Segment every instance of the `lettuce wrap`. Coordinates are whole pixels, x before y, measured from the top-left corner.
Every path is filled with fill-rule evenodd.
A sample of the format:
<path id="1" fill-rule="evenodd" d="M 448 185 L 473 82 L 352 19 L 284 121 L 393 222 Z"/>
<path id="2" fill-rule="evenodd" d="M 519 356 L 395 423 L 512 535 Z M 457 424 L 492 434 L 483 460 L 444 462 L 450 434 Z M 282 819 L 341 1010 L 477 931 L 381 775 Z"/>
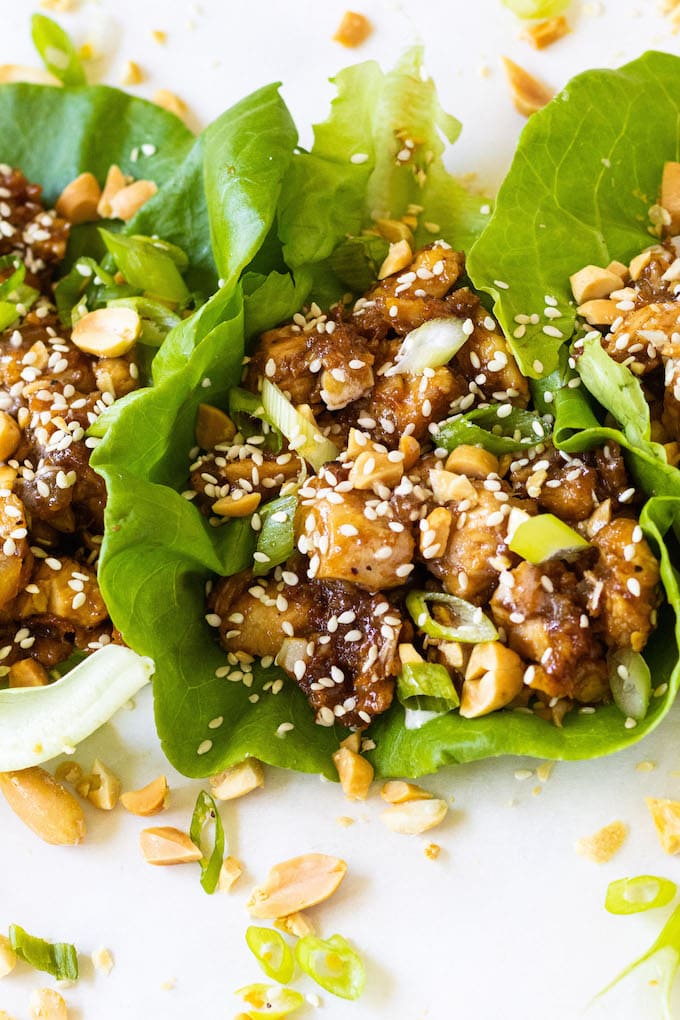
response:
<path id="1" fill-rule="evenodd" d="M 228 391 L 240 381 L 242 358 L 251 336 L 292 316 L 306 300 L 326 306 L 346 292 L 356 294 L 373 279 L 387 247 L 380 237 L 365 232 L 377 210 L 388 218 L 403 215 L 413 203 L 425 208 L 423 241 L 439 235 L 458 248 L 468 247 L 485 221 L 484 200 L 470 195 L 444 171 L 440 131 L 453 140 L 459 127 L 440 109 L 432 84 L 418 73 L 418 54 L 412 54 L 398 70 L 385 76 L 372 62 L 346 70 L 337 78 L 338 94 L 327 122 L 316 127 L 312 152 L 294 152 L 277 201 L 260 209 L 260 232 L 246 259 L 230 259 L 232 275 L 198 313 L 169 334 L 153 365 L 154 385 L 120 410 L 92 460 L 106 479 L 109 497 L 99 579 L 113 619 L 130 646 L 155 660 L 155 716 L 164 751 L 174 766 L 189 776 L 210 775 L 251 755 L 269 763 L 338 778 L 330 757 L 347 731 L 316 726 L 304 695 L 288 680 L 274 699 L 264 686 L 284 673 L 255 666 L 252 687 L 224 682 L 224 655 L 205 619 L 205 586 L 215 574 L 230 575 L 251 565 L 255 539 L 247 521 L 235 520 L 215 530 L 180 493 L 186 484 L 198 403 L 226 406 Z M 612 705 L 588 714 L 571 713 L 561 729 L 528 713 L 505 711 L 471 721 L 449 713 L 412 730 L 405 729 L 403 708 L 396 704 L 368 730 L 376 745 L 370 756 L 380 776 L 419 776 L 449 763 L 511 753 L 548 758 L 587 758 L 609 753 L 637 740 L 661 720 L 673 701 L 678 686 L 678 580 L 664 539 L 677 511 L 673 492 L 665 490 L 642 511 L 641 523 L 659 558 L 668 604 L 647 652 L 655 693 L 648 715 L 634 728 L 625 728 L 622 713 Z M 601 425 L 597 409 L 566 379 L 554 440 L 582 450 L 611 434 L 628 450 L 636 443 Z M 483 409 L 462 417 L 449 428 L 469 431 L 457 442 L 475 442 L 493 449 L 501 437 L 486 427 Z M 543 333 L 520 358 L 527 375 L 541 353 L 544 368 L 559 371 L 559 356 Z M 418 165 L 402 166 L 396 157 L 405 137 L 421 139 L 428 174 L 418 175 Z M 647 492 L 655 492 L 642 456 L 630 466 Z M 238 223 L 238 168 L 229 181 L 236 191 L 227 214 Z M 507 437 L 511 445 L 521 441 L 522 424 Z M 650 472 L 664 473 L 652 448 Z M 221 237 L 230 237 L 231 219 L 220 225 Z M 480 285 L 480 256 L 471 261 Z M 546 410 L 537 387 L 536 410 Z M 236 283 L 236 266 L 246 269 Z"/>

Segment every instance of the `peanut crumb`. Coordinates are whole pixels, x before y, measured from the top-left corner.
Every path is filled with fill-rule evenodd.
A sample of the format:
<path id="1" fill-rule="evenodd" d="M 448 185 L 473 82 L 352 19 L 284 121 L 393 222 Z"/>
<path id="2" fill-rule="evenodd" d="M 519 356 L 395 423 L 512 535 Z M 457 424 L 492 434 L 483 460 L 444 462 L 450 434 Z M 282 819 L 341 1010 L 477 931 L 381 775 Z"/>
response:
<path id="1" fill-rule="evenodd" d="M 534 23 L 523 32 L 522 37 L 530 43 L 536 50 L 541 50 L 546 48 L 565 36 L 571 31 L 564 15 Z"/>
<path id="2" fill-rule="evenodd" d="M 153 96 L 153 102 L 161 107 L 174 114 L 180 118 L 184 118 L 188 112 L 188 108 L 185 102 L 179 96 L 167 89 L 158 89 Z"/>
<path id="3" fill-rule="evenodd" d="M 111 973 L 114 965 L 113 957 L 109 949 L 102 946 L 91 954 L 91 958 L 96 971 L 107 976 Z"/>
<path id="4" fill-rule="evenodd" d="M 603 863 L 611 859 L 621 848 L 628 834 L 628 826 L 621 821 L 617 820 L 602 828 L 592 835 L 578 840 L 575 845 L 575 849 L 578 854 L 595 863 Z"/>
<path id="5" fill-rule="evenodd" d="M 441 852 L 441 846 L 435 843 L 429 843 L 424 849 L 424 853 L 426 857 L 430 860 L 436 860 L 439 856 Z"/>
<path id="6" fill-rule="evenodd" d="M 542 788 L 539 784 L 532 789 L 532 793 L 535 797 L 536 796 L 540 795 L 542 791 Z"/>
<path id="7" fill-rule="evenodd" d="M 177 978 L 171 978 L 161 983 L 161 990 L 168 991 L 175 990 Z"/>
<path id="8" fill-rule="evenodd" d="M 680 0 L 662 0 L 660 7 L 661 13 L 668 16 L 673 34 L 680 32 Z"/>
<path id="9" fill-rule="evenodd" d="M 645 773 L 653 771 L 657 768 L 656 763 L 649 761 L 643 761 L 638 763 L 637 763 L 635 767 L 636 771 Z"/>
<path id="10" fill-rule="evenodd" d="M 221 892 L 229 892 L 241 876 L 243 872 L 243 868 L 239 860 L 232 856 L 227 856 L 224 860 L 220 872 L 218 882 L 218 887 Z"/>
<path id="11" fill-rule="evenodd" d="M 165 45 L 167 41 L 167 32 L 163 30 L 156 29 L 151 32 L 152 39 L 159 45 Z"/>
<path id="12" fill-rule="evenodd" d="M 355 824 L 355 819 L 349 816 L 339 816 L 336 820 L 337 824 L 344 828 L 347 828 Z"/>
<path id="13" fill-rule="evenodd" d="M 517 769 L 514 773 L 514 778 L 519 781 L 524 781 L 530 778 L 534 775 L 533 771 L 528 769 Z"/>
<path id="14" fill-rule="evenodd" d="M 78 55 L 83 62 L 90 62 L 99 59 L 101 55 L 92 42 L 86 41 L 78 49 Z"/>
<path id="15" fill-rule="evenodd" d="M 555 763 L 550 761 L 541 764 L 536 770 L 536 775 L 540 782 L 544 783 L 548 781 L 551 776 Z"/>
<path id="16" fill-rule="evenodd" d="M 349 48 L 355 48 L 362 44 L 371 34 L 373 30 L 373 26 L 366 16 L 360 13 L 351 11 L 346 11 L 336 32 L 333 39 L 342 45 Z"/>
<path id="17" fill-rule="evenodd" d="M 533 76 L 525 69 L 508 58 L 503 56 L 502 60 L 506 72 L 514 106 L 521 115 L 528 117 L 546 105 L 553 97 L 554 92 Z"/>
<path id="18" fill-rule="evenodd" d="M 655 825 L 659 839 L 664 850 L 669 854 L 675 854 L 680 853 L 680 802 L 668 799 L 646 798 L 646 803 Z"/>
<path id="19" fill-rule="evenodd" d="M 145 77 L 144 73 L 140 65 L 136 62 L 132 60 L 128 60 L 125 65 L 120 80 L 122 85 L 137 85 L 143 82 Z"/>
<path id="20" fill-rule="evenodd" d="M 77 6 L 77 0 L 40 0 L 40 6 L 42 9 L 52 11 L 58 13 L 68 13 L 76 10 Z"/>

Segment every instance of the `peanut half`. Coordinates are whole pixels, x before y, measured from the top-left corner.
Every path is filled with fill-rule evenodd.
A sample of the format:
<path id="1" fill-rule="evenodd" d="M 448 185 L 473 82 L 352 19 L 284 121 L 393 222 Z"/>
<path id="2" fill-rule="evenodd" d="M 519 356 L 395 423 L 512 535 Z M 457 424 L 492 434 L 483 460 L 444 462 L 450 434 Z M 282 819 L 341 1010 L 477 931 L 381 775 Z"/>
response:
<path id="1" fill-rule="evenodd" d="M 30 1002 L 30 1014 L 31 1020 L 68 1020 L 68 1013 L 66 1003 L 60 993 L 50 988 L 42 988 L 37 990 L 32 994 Z"/>
<path id="2" fill-rule="evenodd" d="M 238 764 L 210 778 L 211 791 L 216 800 L 225 801 L 241 797 L 264 785 L 264 773 L 262 765 L 257 759 L 249 757 Z"/>
<path id="3" fill-rule="evenodd" d="M 252 891 L 246 907 L 254 918 L 275 919 L 301 911 L 330 897 L 342 882 L 347 870 L 347 863 L 333 856 L 317 853 L 310 853 L 279 863 L 272 868 L 265 882 Z"/>
<path id="4" fill-rule="evenodd" d="M 186 833 L 174 827 L 156 827 L 143 830 L 140 835 L 140 844 L 144 858 L 148 863 L 159 866 L 173 865 L 199 861 L 202 857 L 202 852 L 191 840 Z"/>
<path id="5" fill-rule="evenodd" d="M 100 760 L 96 759 L 92 766 L 91 775 L 92 783 L 87 798 L 97 807 L 102 810 L 112 810 L 116 805 L 120 796 L 121 784 L 117 776 Z"/>
<path id="6" fill-rule="evenodd" d="M 83 840 L 86 830 L 84 814 L 78 800 L 41 767 L 33 767 L 24 770 L 0 773 L 0 789 L 12 810 L 37 835 L 46 842 L 53 845 L 75 845 Z"/>
<path id="7" fill-rule="evenodd" d="M 125 792 L 120 796 L 121 803 L 126 810 L 133 814 L 144 817 L 154 815 L 161 812 L 165 808 L 168 791 L 168 784 L 165 776 L 160 776 L 139 790 Z"/>
<path id="8" fill-rule="evenodd" d="M 78 320 L 72 331 L 72 341 L 82 352 L 101 357 L 121 357 L 133 347 L 141 331 L 141 319 L 135 310 L 124 307 L 105 307 L 88 313 Z"/>
<path id="9" fill-rule="evenodd" d="M 4 935 L 0 935 L 0 978 L 4 978 L 13 971 L 17 961 L 17 957 L 11 946 L 8 938 Z"/>
<path id="10" fill-rule="evenodd" d="M 344 745 L 333 754 L 333 760 L 337 770 L 343 792 L 349 800 L 366 800 L 374 775 L 374 770 L 372 765 L 358 753 Z"/>
<path id="11" fill-rule="evenodd" d="M 93 221 L 98 219 L 98 206 L 101 199 L 101 190 L 97 180 L 92 173 L 86 172 L 81 174 L 66 186 L 57 200 L 55 207 L 59 215 L 63 217 L 73 224 L 79 224 Z"/>
<path id="12" fill-rule="evenodd" d="M 395 804 L 382 813 L 381 817 L 384 823 L 394 832 L 412 835 L 424 832 L 440 824 L 444 819 L 448 810 L 447 804 L 442 800 L 433 798 L 414 800 Z"/>

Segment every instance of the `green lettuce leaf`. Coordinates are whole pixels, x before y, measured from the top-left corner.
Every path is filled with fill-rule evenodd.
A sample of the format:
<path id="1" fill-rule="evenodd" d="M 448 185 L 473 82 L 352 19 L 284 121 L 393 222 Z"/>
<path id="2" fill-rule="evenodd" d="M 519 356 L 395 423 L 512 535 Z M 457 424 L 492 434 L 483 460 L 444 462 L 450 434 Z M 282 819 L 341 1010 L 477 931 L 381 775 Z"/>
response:
<path id="1" fill-rule="evenodd" d="M 596 70 L 577 75 L 547 107 L 532 116 L 524 130 L 510 170 L 500 190 L 492 220 L 470 253 L 467 266 L 474 284 L 494 297 L 495 311 L 525 375 L 534 376 L 556 369 L 559 347 L 572 336 L 576 316 L 568 277 L 587 264 L 604 265 L 615 259 L 626 262 L 653 241 L 648 230 L 650 206 L 656 204 L 664 162 L 680 157 L 680 138 L 677 127 L 680 110 L 680 58 L 659 52 L 650 52 L 617 70 Z M 559 317 L 545 317 L 546 296 L 556 299 Z M 538 322 L 518 324 L 517 316 L 524 317 L 537 314 Z"/>

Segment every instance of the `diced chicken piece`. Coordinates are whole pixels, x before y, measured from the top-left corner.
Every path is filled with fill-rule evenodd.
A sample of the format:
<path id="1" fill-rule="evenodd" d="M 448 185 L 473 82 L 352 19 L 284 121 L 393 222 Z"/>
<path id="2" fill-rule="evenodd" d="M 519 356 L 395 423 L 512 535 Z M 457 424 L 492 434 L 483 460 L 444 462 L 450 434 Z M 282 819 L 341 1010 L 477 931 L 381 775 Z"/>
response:
<path id="1" fill-rule="evenodd" d="M 100 358 L 94 364 L 93 369 L 98 390 L 103 393 L 109 393 L 116 399 L 126 395 L 139 387 L 139 372 L 133 352 L 123 357 L 109 358 Z"/>
<path id="2" fill-rule="evenodd" d="M 328 727 L 336 720 L 347 726 L 365 728 L 373 716 L 384 712 L 392 702 L 395 675 L 399 668 L 397 649 L 403 621 L 399 612 L 389 605 L 382 595 L 371 596 L 349 583 L 320 581 L 301 581 L 292 586 L 270 580 L 254 583 L 247 574 L 221 580 L 215 587 L 208 605 L 221 617 L 220 632 L 224 648 L 259 656 L 272 655 L 304 692 L 316 714 L 317 722 Z"/>
<path id="3" fill-rule="evenodd" d="M 455 361 L 462 369 L 469 383 L 474 381 L 478 389 L 473 392 L 481 393 L 485 400 L 508 401 L 518 407 L 526 407 L 529 400 L 529 388 L 527 379 L 521 373 L 513 355 L 494 321 L 482 307 L 473 317 L 474 331 L 456 356 Z"/>
<path id="4" fill-rule="evenodd" d="M 24 507 L 21 500 L 7 490 L 3 488 L 0 492 L 0 610 L 16 597 L 30 575 L 33 559 L 27 538 L 27 525 Z"/>
<path id="5" fill-rule="evenodd" d="M 621 312 L 621 321 L 615 330 L 604 337 L 602 346 L 615 361 L 627 363 L 636 374 L 643 376 L 661 365 L 661 350 L 671 341 L 673 334 L 680 332 L 680 303 L 669 301 L 645 304 L 626 313 Z"/>
<path id="6" fill-rule="evenodd" d="M 45 615 L 58 618 L 68 624 L 85 629 L 91 629 L 107 620 L 108 614 L 99 590 L 95 573 L 90 568 L 74 559 L 62 556 L 58 560 L 54 558 L 37 561 L 31 576 L 31 592 L 22 591 L 13 606 L 16 619 L 24 620 L 30 617 Z"/>
<path id="7" fill-rule="evenodd" d="M 0 239 L 0 256 L 16 253 L 27 263 L 27 282 L 32 285 L 44 283 L 49 279 L 53 267 L 64 258 L 69 234 L 69 225 L 53 211 L 44 209 L 41 200 L 42 186 L 29 182 L 20 170 L 3 166 L 0 172 L 0 186 L 3 196 L 3 202 L 9 211 L 3 212 L 3 220 L 7 225 Z"/>
<path id="8" fill-rule="evenodd" d="M 373 385 L 372 365 L 374 358 L 370 345 L 350 322 L 328 321 L 324 315 L 318 329 L 312 322 L 307 328 L 293 323 L 264 333 L 260 339 L 248 368 L 246 383 L 253 391 L 257 391 L 259 379 L 266 377 L 288 394 L 295 405 L 306 404 L 317 406 L 323 403 L 331 410 L 337 410 L 367 393 Z"/>
<path id="9" fill-rule="evenodd" d="M 608 697 L 609 687 L 605 651 L 587 619 L 585 602 L 580 599 L 577 575 L 558 561 L 536 565 L 524 561 L 502 580 L 491 600 L 491 611 L 496 625 L 505 629 L 510 647 L 531 664 L 525 675 L 525 684 L 552 697 L 565 697 L 584 702 L 599 702 Z"/>
<path id="10" fill-rule="evenodd" d="M 348 581 L 369 591 L 386 590 L 403 585 L 410 572 L 415 546 L 411 528 L 396 520 L 391 504 L 384 504 L 385 512 L 379 515 L 375 509 L 381 501 L 370 492 L 353 490 L 349 492 L 337 493 L 320 483 L 311 483 L 318 491 L 318 495 L 304 501 L 298 512 L 295 529 L 298 548 L 309 556 L 309 575 L 322 580 Z"/>
<path id="11" fill-rule="evenodd" d="M 519 495 L 535 498 L 540 508 L 570 522 L 584 521 L 590 517 L 601 503 L 610 498 L 617 506 L 617 497 L 630 488 L 620 448 L 613 442 L 603 447 L 573 455 L 556 451 L 551 444 L 542 453 L 532 460 L 521 458 L 511 464 L 510 475 L 514 490 Z"/>
<path id="12" fill-rule="evenodd" d="M 663 350 L 664 372 L 664 387 L 662 423 L 671 440 L 680 441 L 680 344 L 672 343 Z"/>
<path id="13" fill-rule="evenodd" d="M 530 513 L 535 513 L 535 505 L 529 501 L 522 501 L 510 496 L 507 484 L 498 482 L 498 491 L 510 497 L 502 502 L 497 499 L 495 493 L 486 488 L 482 480 L 464 480 L 467 484 L 459 499 L 446 502 L 453 518 L 446 549 L 442 556 L 426 560 L 427 568 L 442 582 L 449 593 L 480 605 L 484 603 L 497 583 L 500 573 L 516 564 L 518 559 L 507 547 L 508 514 L 513 506 Z"/>
<path id="14" fill-rule="evenodd" d="M 242 446 L 232 448 L 236 456 L 231 458 L 229 445 L 225 443 L 225 449 L 200 458 L 191 472 L 191 487 L 199 494 L 198 505 L 209 514 L 215 502 L 228 496 L 235 491 L 259 493 L 265 501 L 274 498 L 285 483 L 297 477 L 301 468 L 300 457 L 290 452 L 276 454 L 253 447 L 250 451 L 250 456 L 240 457 L 239 452 L 248 449 Z"/>
<path id="15" fill-rule="evenodd" d="M 411 263 L 400 272 L 384 279 L 355 304 L 354 320 L 359 330 L 369 336 L 382 339 L 391 330 L 403 336 L 430 319 L 455 314 L 445 298 L 464 270 L 464 256 L 443 242 L 439 241 L 418 251 Z"/>
<path id="16" fill-rule="evenodd" d="M 656 610 L 660 602 L 659 579 L 659 565 L 635 520 L 627 518 L 618 518 L 598 531 L 592 541 L 599 551 L 599 558 L 593 569 L 586 575 L 590 585 L 591 615 L 598 616 L 605 641 L 610 648 L 631 648 L 639 653 L 644 648 L 654 625 Z"/>

